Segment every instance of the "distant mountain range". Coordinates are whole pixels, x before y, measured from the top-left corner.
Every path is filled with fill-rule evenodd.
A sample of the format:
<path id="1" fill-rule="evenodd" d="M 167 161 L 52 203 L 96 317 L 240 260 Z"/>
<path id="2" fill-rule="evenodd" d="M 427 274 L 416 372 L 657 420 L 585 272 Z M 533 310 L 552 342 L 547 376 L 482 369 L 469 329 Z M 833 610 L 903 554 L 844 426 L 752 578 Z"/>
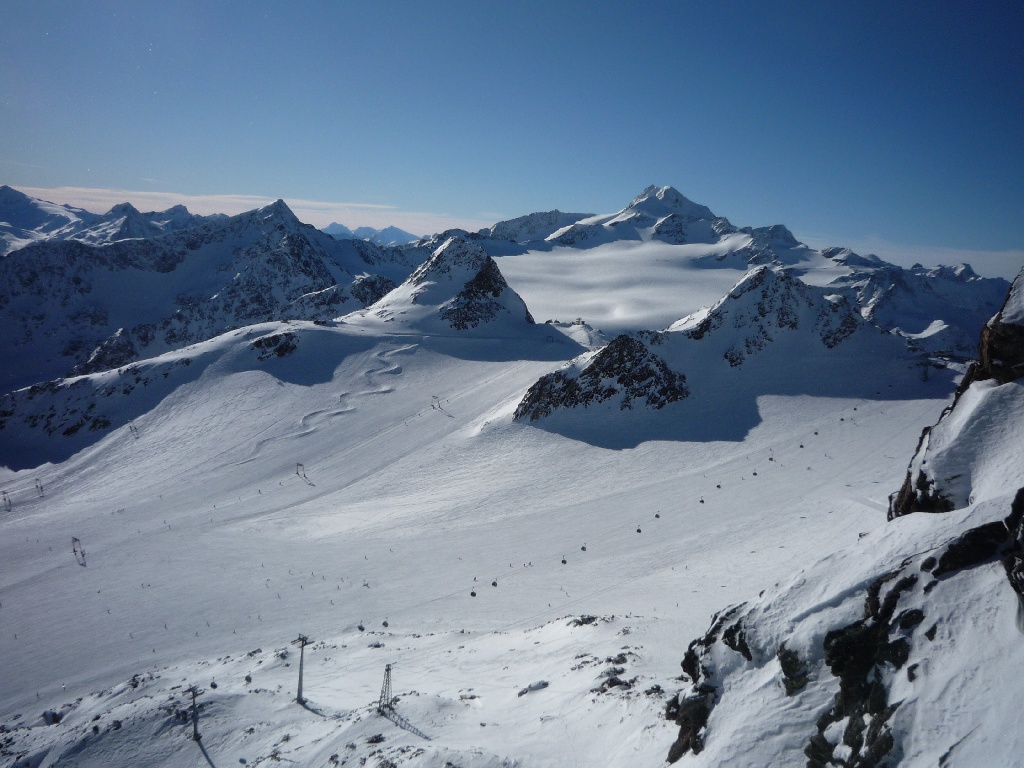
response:
<path id="1" fill-rule="evenodd" d="M 630 248 L 629 257 L 615 257 L 612 268 L 642 275 L 641 256 L 653 247 L 674 246 L 680 265 L 667 279 L 679 282 L 681 296 L 699 275 L 737 275 L 758 265 L 772 265 L 849 302 L 865 321 L 902 336 L 922 353 L 970 357 L 984 321 L 996 311 L 1009 285 L 1003 280 L 978 277 L 966 264 L 953 268 L 903 268 L 838 247 L 814 252 L 782 226 L 740 229 L 671 188 L 650 186 L 618 213 L 598 216 L 553 211 L 522 216 L 474 233 L 456 229 L 404 244 L 380 246 L 349 231 L 334 225 L 323 232 L 299 222 L 283 201 L 237 216 L 195 216 L 179 205 L 162 212 L 141 213 L 125 202 L 100 215 L 36 200 L 8 187 L 0 187 L 0 218 L 9 251 L 0 261 L 0 317 L 9 331 L 0 343 L 0 351 L 10 363 L 0 375 L 0 390 L 116 367 L 256 322 L 284 319 L 326 321 L 380 300 L 452 240 L 512 267 L 527 254 L 577 253 L 582 259 L 620 246 Z M 567 306 L 605 301 L 613 282 L 593 281 L 560 291 Z M 665 325 L 699 308 L 683 304 L 666 318 Z M 550 270 L 547 277 L 557 286 L 559 270 Z M 392 237 L 400 230 L 374 231 Z"/>
<path id="2" fill-rule="evenodd" d="M 381 246 L 394 246 L 403 245 L 415 241 L 419 237 L 397 227 L 389 226 L 383 229 L 377 229 L 370 227 L 359 227 L 354 230 L 335 222 L 320 230 L 339 240 L 351 239 L 366 240 Z"/>

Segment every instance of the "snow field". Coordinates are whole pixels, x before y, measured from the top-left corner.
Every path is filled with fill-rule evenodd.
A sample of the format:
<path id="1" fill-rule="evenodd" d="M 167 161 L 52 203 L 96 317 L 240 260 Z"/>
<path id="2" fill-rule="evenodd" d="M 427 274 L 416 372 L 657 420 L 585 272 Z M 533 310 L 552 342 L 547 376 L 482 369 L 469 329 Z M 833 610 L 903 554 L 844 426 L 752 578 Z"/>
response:
<path id="1" fill-rule="evenodd" d="M 809 551 L 822 556 L 883 524 L 886 494 L 897 487 L 919 430 L 941 407 L 935 400 L 880 400 L 769 396 L 756 399 L 760 421 L 741 440 L 698 443 L 648 441 L 626 450 L 607 450 L 509 420 L 511 410 L 528 386 L 556 363 L 513 353 L 516 341 L 461 343 L 456 358 L 445 338 L 379 337 L 341 326 L 302 334 L 298 352 L 252 371 L 230 349 L 136 423 L 138 440 L 122 429 L 64 464 L 0 476 L 12 493 L 12 512 L 3 513 L 0 582 L 0 720 L 10 728 L 82 696 L 80 719 L 16 734 L 48 755 L 81 748 L 90 760 L 135 749 L 152 765 L 188 764 L 197 749 L 157 706 L 175 684 L 203 684 L 213 660 L 282 648 L 301 631 L 329 647 L 307 647 L 305 695 L 323 717 L 294 705 L 294 648 L 285 667 L 267 657 L 257 672 L 238 662 L 223 687 L 205 694 L 211 706 L 205 746 L 214 764 L 302 750 L 290 759 L 324 765 L 333 753 L 368 755 L 365 737 L 384 732 L 388 760 L 432 766 L 441 754 L 456 765 L 563 765 L 662 761 L 674 729 L 658 720 L 663 697 L 642 693 L 655 684 L 672 694 L 684 647 L 723 605 L 749 598 L 807 564 Z M 89 711 L 110 722 L 120 705 L 95 695 L 152 672 L 155 698 L 132 705 L 136 726 L 104 733 L 111 752 L 80 746 L 96 735 L 74 730 Z M 386 663 L 393 663 L 399 714 L 432 737 L 430 743 L 371 714 Z M 628 645 L 631 653 L 622 679 L 638 678 L 633 688 L 594 695 L 604 663 L 571 670 L 580 654 L 611 658 Z M 568 616 L 616 617 L 595 626 L 567 627 Z M 82 568 L 69 551 L 71 535 L 81 538 L 88 560 Z M 551 687 L 519 697 L 517 691 L 542 678 Z M 45 495 L 32 494 L 36 476 L 44 483 Z M 271 693 L 242 694 L 254 686 Z"/>

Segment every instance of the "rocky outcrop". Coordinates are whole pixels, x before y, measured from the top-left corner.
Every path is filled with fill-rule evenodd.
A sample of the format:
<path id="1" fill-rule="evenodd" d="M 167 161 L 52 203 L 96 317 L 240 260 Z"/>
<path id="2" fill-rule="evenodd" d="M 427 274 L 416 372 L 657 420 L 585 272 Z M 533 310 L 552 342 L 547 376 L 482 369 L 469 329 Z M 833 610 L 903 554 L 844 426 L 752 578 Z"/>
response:
<path id="1" fill-rule="evenodd" d="M 893 697 L 894 688 L 907 689 L 900 676 L 913 683 L 940 630 L 948 637 L 954 630 L 942 623 L 948 620 L 948 605 L 962 600 L 962 576 L 1001 562 L 1008 581 L 1024 608 L 1024 488 L 1017 491 L 1006 518 L 970 528 L 941 546 L 906 559 L 896 568 L 876 577 L 853 594 L 862 600 L 862 615 L 851 622 L 837 623 L 823 632 L 816 627 L 815 640 L 802 658 L 783 642 L 775 653 L 765 645 L 769 633 L 760 631 L 766 614 L 741 604 L 714 616 L 709 632 L 689 645 L 681 665 L 690 685 L 669 701 L 665 716 L 680 725 L 679 735 L 668 751 L 668 762 L 677 762 L 684 754 L 701 752 L 715 736 L 708 726 L 710 713 L 731 695 L 728 674 L 753 667 L 761 688 L 772 665 L 777 664 L 778 683 L 790 697 L 801 697 L 809 682 L 823 673 L 832 676 L 839 685 L 829 704 L 809 726 L 804 750 L 807 768 L 835 766 L 870 768 L 898 764 L 905 751 L 896 715 L 900 708 L 917 706 Z M 810 617 L 804 612 L 784 624 L 792 634 L 808 632 L 797 625 Z M 835 605 L 818 605 L 817 609 L 826 612 Z M 953 637 L 948 647 L 957 647 Z"/>
<path id="2" fill-rule="evenodd" d="M 516 410 L 514 419 L 534 421 L 548 416 L 557 409 L 568 409 L 587 406 L 617 399 L 621 410 L 632 409 L 635 403 L 640 402 L 653 409 L 660 409 L 689 395 L 684 375 L 671 369 L 666 361 L 650 349 L 649 345 L 659 343 L 660 335 L 652 334 L 633 336 L 623 334 L 615 338 L 579 370 L 569 369 L 546 374 L 530 388 Z"/>
<path id="3" fill-rule="evenodd" d="M 935 470 L 935 458 L 930 450 L 936 432 L 950 431 L 961 413 L 973 405 L 974 398 L 963 397 L 975 385 L 986 381 L 1000 386 L 1017 380 L 1024 376 L 1024 271 L 1013 282 L 1002 308 L 986 325 L 982 331 L 979 352 L 979 360 L 970 367 L 957 392 L 953 404 L 945 410 L 936 424 L 925 428 L 901 489 L 890 497 L 888 515 L 890 519 L 917 512 L 947 512 L 969 501 L 953 487 L 952 480 L 962 480 L 961 476 Z"/>

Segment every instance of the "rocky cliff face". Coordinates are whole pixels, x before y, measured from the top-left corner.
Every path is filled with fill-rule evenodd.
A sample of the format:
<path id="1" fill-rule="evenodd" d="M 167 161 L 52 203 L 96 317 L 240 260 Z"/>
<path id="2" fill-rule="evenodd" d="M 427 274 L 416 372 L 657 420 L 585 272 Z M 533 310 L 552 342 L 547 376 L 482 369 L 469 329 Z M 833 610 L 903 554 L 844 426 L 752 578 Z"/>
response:
<path id="1" fill-rule="evenodd" d="M 1009 397 L 1011 393 L 1000 391 L 1000 386 L 1019 381 L 1024 373 L 1024 271 L 1013 283 L 1003 306 L 982 330 L 978 360 L 967 372 L 952 405 L 945 410 L 937 423 L 923 431 L 917 451 L 911 461 L 903 486 L 890 498 L 889 519 L 917 512 L 947 512 L 970 502 L 975 479 L 960 469 L 963 449 L 960 444 L 969 436 L 974 439 L 982 439 L 994 428 L 986 421 L 990 408 L 984 407 L 988 401 Z"/>
<path id="2" fill-rule="evenodd" d="M 735 606 L 715 616 L 707 633 L 690 644 L 680 665 L 691 685 L 669 701 L 665 715 L 679 725 L 679 732 L 666 757 L 670 763 L 702 752 L 715 735 L 712 715 L 718 707 L 738 707 L 736 679 L 745 673 L 759 678 L 758 687 L 776 686 L 790 714 L 816 700 L 822 708 L 805 710 L 797 725 L 803 732 L 801 749 L 808 768 L 843 766 L 862 768 L 900 764 L 910 750 L 907 740 L 908 723 L 931 714 L 919 697 L 939 660 L 971 655 L 971 648 L 956 648 L 957 628 L 948 611 L 951 603 L 968 612 L 962 589 L 968 579 L 988 580 L 990 573 L 1002 571 L 1010 589 L 1024 608 L 1024 489 L 1018 490 L 1005 518 L 969 528 L 940 546 L 920 552 L 842 595 L 830 605 L 819 605 L 791 617 L 783 626 L 772 622 L 771 600 Z M 848 606 L 843 619 L 828 619 L 842 603 Z"/>

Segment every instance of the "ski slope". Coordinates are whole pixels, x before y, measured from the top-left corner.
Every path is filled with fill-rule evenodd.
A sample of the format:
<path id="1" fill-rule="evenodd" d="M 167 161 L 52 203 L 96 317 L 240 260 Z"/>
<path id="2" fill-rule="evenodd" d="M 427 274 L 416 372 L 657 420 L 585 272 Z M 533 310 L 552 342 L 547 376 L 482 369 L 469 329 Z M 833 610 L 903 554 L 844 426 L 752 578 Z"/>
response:
<path id="1" fill-rule="evenodd" d="M 3 515 L 0 580 L 0 720 L 13 736 L 39 763 L 191 765 L 203 758 L 186 725 L 162 708 L 185 706 L 181 686 L 203 686 L 202 745 L 211 764 L 257 763 L 275 754 L 308 766 L 368 756 L 407 765 L 529 765 L 659 764 L 675 728 L 658 714 L 676 683 L 680 654 L 717 608 L 746 598 L 883 524 L 887 494 L 897 486 L 920 429 L 945 401 L 759 397 L 759 423 L 740 440 L 713 442 L 645 441 L 627 450 L 610 450 L 511 421 L 524 390 L 577 347 L 530 339 L 385 334 L 370 326 L 340 322 L 331 328 L 268 323 L 259 330 L 298 332 L 299 352 L 252 366 L 248 338 L 222 337 L 215 361 L 134 422 L 138 438 L 125 426 L 63 463 L 0 476 L 13 504 Z M 397 711 L 430 741 L 373 714 L 387 662 L 393 664 Z M 305 650 L 305 709 L 295 704 L 295 650 L 287 644 L 302 632 L 318 642 Z M 614 667 L 634 685 L 593 693 Z M 67 705 L 61 723 L 46 727 L 41 713 Z M 570 616 L 601 616 L 594 624 L 569 627 Z M 84 567 L 71 552 L 72 535 L 85 547 Z M 518 691 L 541 679 L 550 686 L 518 697 Z"/>

